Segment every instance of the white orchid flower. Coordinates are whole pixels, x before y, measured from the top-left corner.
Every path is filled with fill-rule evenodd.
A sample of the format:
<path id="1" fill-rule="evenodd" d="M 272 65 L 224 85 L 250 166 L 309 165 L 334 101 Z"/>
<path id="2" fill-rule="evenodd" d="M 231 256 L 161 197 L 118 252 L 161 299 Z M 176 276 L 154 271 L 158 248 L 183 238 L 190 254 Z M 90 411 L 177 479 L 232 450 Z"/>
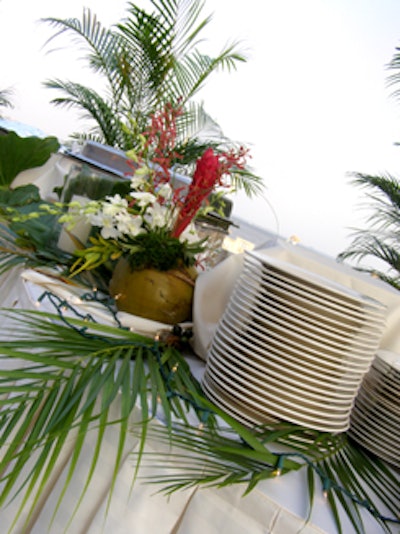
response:
<path id="1" fill-rule="evenodd" d="M 103 203 L 102 209 L 104 214 L 113 216 L 117 214 L 122 211 L 126 212 L 128 205 L 127 200 L 123 198 L 118 194 L 113 197 L 109 196 L 106 197 L 106 202 Z"/>
<path id="2" fill-rule="evenodd" d="M 133 216 L 128 213 L 121 213 L 116 216 L 116 221 L 117 227 L 121 234 L 130 235 L 128 236 L 134 237 L 144 231 L 142 227 L 143 222 L 142 217 L 138 216 Z"/>
<path id="3" fill-rule="evenodd" d="M 147 209 L 144 217 L 146 221 L 149 225 L 151 229 L 157 228 L 162 228 L 168 226 L 169 220 L 169 210 L 167 207 L 163 206 L 158 203 L 156 203 Z"/>
<path id="4" fill-rule="evenodd" d="M 148 205 L 153 205 L 157 200 L 156 196 L 154 194 L 147 192 L 142 192 L 138 191 L 140 192 L 132 192 L 131 195 L 132 198 L 136 199 L 137 203 L 138 203 L 139 207 L 144 207 Z"/>
<path id="5" fill-rule="evenodd" d="M 147 173 L 143 173 L 143 170 L 137 170 L 133 176 L 131 178 L 131 184 L 130 186 L 132 190 L 138 190 L 145 189 L 145 186 L 147 182 Z"/>
<path id="6" fill-rule="evenodd" d="M 121 237 L 121 233 L 116 226 L 114 218 L 110 216 L 103 216 L 102 221 L 101 236 L 105 239 L 117 239 Z"/>
<path id="7" fill-rule="evenodd" d="M 95 211 L 97 212 L 90 213 L 86 213 L 86 218 L 88 222 L 89 223 L 93 226 L 102 227 L 104 224 L 104 217 L 105 219 L 103 212 L 99 210 Z"/>

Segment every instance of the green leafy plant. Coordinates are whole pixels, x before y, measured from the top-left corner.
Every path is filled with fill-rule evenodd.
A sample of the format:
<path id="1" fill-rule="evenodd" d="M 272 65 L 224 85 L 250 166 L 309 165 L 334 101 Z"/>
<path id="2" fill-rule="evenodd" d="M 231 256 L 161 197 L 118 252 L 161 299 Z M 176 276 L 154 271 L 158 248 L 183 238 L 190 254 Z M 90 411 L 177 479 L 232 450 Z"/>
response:
<path id="1" fill-rule="evenodd" d="M 19 136 L 14 132 L 10 132 L 5 135 L 0 136 L 0 186 L 5 187 L 9 187 L 16 176 L 22 171 L 43 165 L 50 157 L 52 153 L 56 153 L 60 146 L 58 140 L 54 137 L 41 138 L 34 136 L 24 138 Z"/>
<path id="2" fill-rule="evenodd" d="M 13 93 L 12 89 L 9 88 L 0 90 L 0 107 L 7 108 L 12 108 L 13 106 L 12 100 L 11 98 Z M 0 119 L 1 117 L 2 116 L 0 112 Z"/>
<path id="3" fill-rule="evenodd" d="M 72 36 L 73 41 L 88 50 L 84 57 L 90 68 L 105 84 L 104 94 L 76 82 L 57 80 L 46 81 L 45 86 L 61 94 L 51 101 L 57 106 L 74 107 L 93 119 L 93 129 L 82 137 L 91 138 L 123 150 L 137 149 L 141 133 L 147 129 L 149 116 L 169 102 L 176 106 L 179 102 L 186 109 L 179 122 L 178 151 L 184 155 L 183 164 L 195 161 L 207 146 L 223 145 L 225 150 L 227 140 L 223 135 L 221 129 L 193 99 L 213 73 L 223 69 L 231 70 L 246 59 L 235 42 L 227 46 L 215 57 L 202 53 L 199 47 L 204 29 L 210 24 L 211 17 L 202 17 L 204 3 L 200 0 L 151 0 L 151 9 L 147 10 L 134 3 L 128 3 L 127 17 L 111 28 L 104 27 L 89 9 L 85 9 L 81 20 L 48 18 L 43 20 L 57 30 L 55 37 L 65 33 Z"/>
<path id="4" fill-rule="evenodd" d="M 371 214 L 368 218 L 369 226 L 365 229 L 359 229 L 354 232 L 353 240 L 349 247 L 338 256 L 339 260 L 355 260 L 357 268 L 375 275 L 400 290 L 400 182 L 393 176 L 374 176 L 363 174 L 356 174 L 355 183 L 365 188 L 371 192 L 368 196 L 370 203 Z M 367 266 L 365 260 L 372 259 L 380 261 L 382 268 Z"/>
<path id="5" fill-rule="evenodd" d="M 385 175 L 372 175 L 364 173 L 354 173 L 354 184 L 363 188 L 367 191 L 369 213 L 367 219 L 367 227 L 363 229 L 355 229 L 353 233 L 353 239 L 351 243 L 337 258 L 341 261 L 349 260 L 355 263 L 356 268 L 374 275 L 400 290 L 400 183 L 398 178 L 389 174 Z M 400 48 L 397 47 L 388 67 L 393 72 L 388 78 L 389 86 L 394 87 L 392 96 L 399 101 L 400 93 L 399 87 L 400 77 Z M 373 259 L 373 266 L 368 265 Z"/>
<path id="6" fill-rule="evenodd" d="M 141 461 L 158 467 L 158 475 L 145 478 L 147 482 L 160 486 L 162 491 L 168 494 L 198 485 L 218 488 L 234 484 L 245 484 L 244 494 L 249 493 L 260 481 L 283 475 L 289 471 L 303 469 L 306 473 L 309 502 L 308 521 L 311 517 L 318 482 L 331 509 L 338 531 L 342 533 L 341 513 L 348 517 L 355 533 L 362 534 L 366 533 L 361 513 L 362 508 L 372 515 L 383 532 L 393 532 L 392 527 L 399 523 L 398 516 L 400 482 L 395 472 L 382 462 L 353 444 L 344 433 L 336 435 L 303 428 L 289 423 L 282 422 L 267 426 L 255 428 L 250 431 L 215 407 L 216 412 L 226 426 L 217 433 L 206 428 L 198 429 L 177 424 L 174 434 L 168 433 L 160 426 L 151 428 L 148 435 L 161 442 L 168 443 L 174 447 L 177 461 L 183 467 L 178 474 L 167 473 L 158 453 L 145 453 Z"/>
<path id="7" fill-rule="evenodd" d="M 27 267 L 73 265 L 73 256 L 60 250 L 57 245 L 58 237 L 62 226 L 58 221 L 61 211 L 51 204 L 42 200 L 38 189 L 33 183 L 13 189 L 0 189 L 0 220 L 4 221 L 0 225 L 0 275 L 18 265 L 23 265 Z"/>

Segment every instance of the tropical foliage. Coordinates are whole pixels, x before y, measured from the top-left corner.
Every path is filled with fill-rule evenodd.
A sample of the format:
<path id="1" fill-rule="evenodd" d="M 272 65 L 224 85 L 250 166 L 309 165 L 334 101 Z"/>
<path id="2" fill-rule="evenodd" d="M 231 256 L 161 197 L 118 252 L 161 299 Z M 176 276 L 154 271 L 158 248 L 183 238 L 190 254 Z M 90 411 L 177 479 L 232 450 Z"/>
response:
<path id="1" fill-rule="evenodd" d="M 122 150 L 137 149 L 140 141 L 140 133 L 146 131 L 150 115 L 170 101 L 175 107 L 180 102 L 185 111 L 178 123 L 177 151 L 182 155 L 180 165 L 195 161 L 204 150 L 205 146 L 224 146 L 231 143 L 224 137 L 220 128 L 207 114 L 201 104 L 195 102 L 194 98 L 212 74 L 221 69 L 232 70 L 245 59 L 235 42 L 226 46 L 218 55 L 212 57 L 202 52 L 199 47 L 203 32 L 210 22 L 212 17 L 202 17 L 203 4 L 202 0 L 151 0 L 152 10 L 148 11 L 131 2 L 127 9 L 127 18 L 111 28 L 105 28 L 88 8 L 84 11 L 82 20 L 48 18 L 44 21 L 58 30 L 55 37 L 65 33 L 72 35 L 74 42 L 85 47 L 87 64 L 103 84 L 104 92 L 71 81 L 49 80 L 44 84 L 49 88 L 57 91 L 61 95 L 51 100 L 55 105 L 76 108 L 92 119 L 94 128 L 86 136 Z"/>
<path id="2" fill-rule="evenodd" d="M 0 91 L 0 118 L 2 117 L 1 108 L 12 108 L 13 106 L 11 98 L 12 94 L 12 90 L 10 89 L 3 89 L 1 90 Z"/>
<path id="3" fill-rule="evenodd" d="M 356 231 L 352 242 L 348 249 L 339 255 L 339 260 L 355 260 L 359 262 L 368 258 L 380 261 L 379 267 L 366 267 L 362 262 L 360 268 L 377 276 L 400 290 L 400 182 L 394 176 L 373 176 L 365 174 L 356 174 L 356 184 L 368 189 L 372 210 L 368 220 L 369 226 L 365 229 L 361 229 Z"/>
<path id="4" fill-rule="evenodd" d="M 377 276 L 400 290 L 400 182 L 398 178 L 391 175 L 371 175 L 363 173 L 355 173 L 354 184 L 367 190 L 370 203 L 368 204 L 369 214 L 367 220 L 367 228 L 355 230 L 352 242 L 347 249 L 338 256 L 338 260 L 355 260 L 357 268 Z M 389 86 L 395 87 L 392 95 L 395 99 L 400 100 L 400 48 L 396 48 L 396 52 L 388 66 L 390 70 L 395 71 L 388 78 Z"/>
<path id="5" fill-rule="evenodd" d="M 16 176 L 22 171 L 43 165 L 50 158 L 51 154 L 56 153 L 60 146 L 58 140 L 54 137 L 49 137 L 42 139 L 36 136 L 22 137 L 10 130 L 7 134 L 0 136 L 0 187 L 9 187 Z"/>
<path id="6" fill-rule="evenodd" d="M 82 318 L 70 318 L 60 323 L 61 311 L 68 303 L 60 301 L 59 314 L 52 314 L 7 311 L 16 321 L 12 341 L 1 341 L 0 359 L 24 360 L 27 366 L 22 369 L 9 370 L 0 366 L 0 382 L 1 390 L 0 444 L 3 452 L 0 462 L 2 477 L 0 507 L 20 489 L 25 486 L 25 495 L 21 506 L 20 513 L 31 495 L 35 496 L 30 513 L 34 510 L 68 439 L 74 434 L 77 440 L 70 466 L 69 480 L 81 452 L 87 432 L 92 429 L 98 436 L 90 472 L 92 473 L 97 463 L 106 425 L 118 423 L 110 417 L 110 407 L 118 396 L 121 400 L 118 422 L 119 442 L 115 458 L 114 479 L 117 475 L 126 438 L 130 430 L 128 423 L 137 401 L 142 401 L 142 441 L 146 440 L 146 424 L 161 404 L 168 426 L 174 415 L 186 421 L 187 406 L 200 391 L 199 385 L 191 377 L 188 366 L 180 352 L 171 347 L 133 333 L 129 330 L 92 323 Z M 35 451 L 39 451 L 31 471 L 26 477 L 23 467 Z M 197 402 L 196 409 L 201 419 L 203 413 L 201 405 Z M 179 368 L 179 373 L 175 373 L 174 368 Z M 213 417 L 208 417 L 210 425 Z M 130 365 L 135 359 L 135 366 Z"/>

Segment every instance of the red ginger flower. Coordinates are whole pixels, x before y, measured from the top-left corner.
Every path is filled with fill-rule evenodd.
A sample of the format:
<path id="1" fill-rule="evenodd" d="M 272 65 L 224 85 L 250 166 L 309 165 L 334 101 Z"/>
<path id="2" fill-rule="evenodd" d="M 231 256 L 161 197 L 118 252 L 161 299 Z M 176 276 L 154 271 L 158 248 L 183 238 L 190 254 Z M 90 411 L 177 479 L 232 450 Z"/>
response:
<path id="1" fill-rule="evenodd" d="M 237 155 L 232 152 L 219 156 L 215 154 L 212 148 L 208 148 L 197 162 L 196 168 L 183 205 L 178 215 L 174 228 L 171 235 L 178 238 L 194 218 L 203 202 L 210 194 L 216 185 L 222 186 L 222 176 L 228 173 L 232 167 L 243 168 L 244 164 L 245 151 L 242 148 Z"/>

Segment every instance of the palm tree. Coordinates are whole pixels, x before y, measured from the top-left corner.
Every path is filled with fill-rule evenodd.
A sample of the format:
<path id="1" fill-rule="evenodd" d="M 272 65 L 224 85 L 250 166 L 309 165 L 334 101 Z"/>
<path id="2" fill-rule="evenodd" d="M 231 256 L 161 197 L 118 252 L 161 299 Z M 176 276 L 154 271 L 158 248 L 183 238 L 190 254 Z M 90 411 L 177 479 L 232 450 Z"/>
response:
<path id="1" fill-rule="evenodd" d="M 0 90 L 0 108 L 2 107 L 6 107 L 10 108 L 14 107 L 11 100 L 12 90 L 8 88 L 9 89 L 6 89 Z M 0 119 L 2 116 L 0 112 L 0 114 Z"/>
<path id="2" fill-rule="evenodd" d="M 338 260 L 356 260 L 359 269 L 375 275 L 400 290 L 400 184 L 399 179 L 391 175 L 381 176 L 373 176 L 356 172 L 354 183 L 373 192 L 368 196 L 372 201 L 372 214 L 368 219 L 369 225 L 367 229 L 359 229 L 355 231 L 353 240 L 349 247 L 338 256 Z M 391 96 L 400 101 L 400 47 L 397 47 L 392 59 L 388 65 L 389 69 L 395 71 L 388 78 L 388 86 L 395 86 Z M 376 260 L 384 267 L 380 268 L 363 267 L 360 262 L 367 258 Z"/>
<path id="3" fill-rule="evenodd" d="M 368 257 L 378 259 L 386 269 L 367 267 L 361 267 L 361 270 L 372 273 L 400 290 L 400 183 L 398 179 L 392 176 L 373 176 L 365 174 L 356 174 L 355 184 L 365 187 L 373 192 L 368 196 L 372 201 L 373 212 L 369 219 L 369 228 L 356 230 L 351 245 L 338 256 L 340 260 L 352 259 L 358 262 Z"/>
<path id="4" fill-rule="evenodd" d="M 226 46 L 215 58 L 205 54 L 198 49 L 202 32 L 212 18 L 200 18 L 204 4 L 202 0 L 151 0 L 153 11 L 147 11 L 130 2 L 127 12 L 127 18 L 111 28 L 104 28 L 89 8 L 84 10 L 82 20 L 47 18 L 43 20 L 59 30 L 52 38 L 67 32 L 80 44 L 84 43 L 87 49 L 86 59 L 90 68 L 105 82 L 104 94 L 76 82 L 55 79 L 46 81 L 45 86 L 58 91 L 62 95 L 52 100 L 55 105 L 78 108 L 94 121 L 93 129 L 85 136 L 124 150 L 135 148 L 138 143 L 138 135 L 148 127 L 149 116 L 169 102 L 175 106 L 179 103 L 185 111 L 179 122 L 179 152 L 185 156 L 184 163 L 195 160 L 204 149 L 205 144 L 219 146 L 228 142 L 220 128 L 207 114 L 202 105 L 194 102 L 193 98 L 213 73 L 220 69 L 235 69 L 237 64 L 246 60 L 239 51 L 237 42 Z"/>

